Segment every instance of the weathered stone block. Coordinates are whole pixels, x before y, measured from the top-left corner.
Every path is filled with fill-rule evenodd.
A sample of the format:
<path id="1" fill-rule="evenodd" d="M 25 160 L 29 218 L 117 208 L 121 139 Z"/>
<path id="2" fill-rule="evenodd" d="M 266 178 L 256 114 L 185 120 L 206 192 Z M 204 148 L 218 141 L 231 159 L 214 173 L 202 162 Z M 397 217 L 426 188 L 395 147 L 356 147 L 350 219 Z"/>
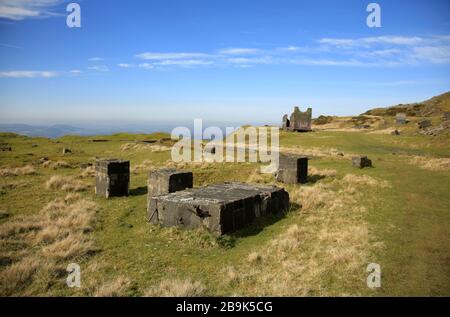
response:
<path id="1" fill-rule="evenodd" d="M 229 233 L 244 227 L 251 223 L 257 218 L 270 214 L 274 214 L 285 211 L 289 208 L 289 195 L 284 189 L 273 186 L 258 185 L 258 186 L 241 183 L 221 183 L 199 188 L 189 189 L 155 197 L 149 200 L 148 209 L 149 221 L 166 227 L 175 226 L 188 229 L 193 229 L 203 227 L 215 234 L 220 235 Z"/>
<path id="2" fill-rule="evenodd" d="M 148 179 L 148 195 L 149 199 L 154 196 L 171 193 L 193 187 L 193 176 L 192 172 L 181 171 L 174 169 L 162 169 L 150 172 Z"/>
<path id="3" fill-rule="evenodd" d="M 397 113 L 396 116 L 396 123 L 399 124 L 406 124 L 407 122 L 407 120 L 406 113 Z"/>
<path id="4" fill-rule="evenodd" d="M 450 112 L 444 112 L 443 115 L 442 119 L 444 120 L 442 121 L 449 121 L 450 119 Z"/>
<path id="5" fill-rule="evenodd" d="M 125 196 L 129 195 L 130 165 L 129 161 L 114 159 L 109 159 L 105 160 L 100 160 L 95 162 L 96 180 L 95 193 L 100 196 L 103 196 L 107 198 L 115 196 Z"/>
<path id="6" fill-rule="evenodd" d="M 306 157 L 291 155 L 280 154 L 279 159 L 279 167 L 276 176 L 277 181 L 279 181 L 288 184 L 307 183 L 308 167 L 308 158 Z"/>
<path id="7" fill-rule="evenodd" d="M 363 168 L 368 167 L 372 167 L 372 161 L 365 156 L 360 156 L 356 157 L 353 157 L 352 159 L 352 163 L 353 167 Z"/>
<path id="8" fill-rule="evenodd" d="M 424 129 L 430 127 L 432 124 L 430 120 L 423 120 L 419 122 L 418 123 L 419 129 Z"/>

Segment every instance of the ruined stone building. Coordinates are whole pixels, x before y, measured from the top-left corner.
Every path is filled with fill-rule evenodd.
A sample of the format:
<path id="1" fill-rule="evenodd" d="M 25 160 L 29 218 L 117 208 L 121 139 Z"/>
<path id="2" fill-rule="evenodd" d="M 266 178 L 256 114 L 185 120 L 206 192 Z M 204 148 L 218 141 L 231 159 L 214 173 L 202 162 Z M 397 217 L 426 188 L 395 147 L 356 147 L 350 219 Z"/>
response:
<path id="1" fill-rule="evenodd" d="M 299 107 L 296 106 L 293 112 L 289 118 L 287 114 L 283 116 L 282 129 L 286 131 L 307 132 L 311 131 L 312 109 L 308 108 L 305 112 L 300 111 Z"/>

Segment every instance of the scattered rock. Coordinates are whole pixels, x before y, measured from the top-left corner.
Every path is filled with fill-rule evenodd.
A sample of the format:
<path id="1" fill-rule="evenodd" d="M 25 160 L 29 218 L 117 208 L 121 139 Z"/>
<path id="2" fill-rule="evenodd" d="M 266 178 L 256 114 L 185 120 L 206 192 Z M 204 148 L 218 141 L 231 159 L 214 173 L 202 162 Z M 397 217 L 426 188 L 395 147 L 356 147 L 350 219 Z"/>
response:
<path id="1" fill-rule="evenodd" d="M 71 150 L 67 148 L 63 148 L 62 152 L 63 156 L 65 154 L 69 154 L 73 152 Z"/>
<path id="2" fill-rule="evenodd" d="M 363 168 L 368 167 L 372 167 L 372 161 L 366 156 L 358 156 L 352 158 L 352 163 L 353 167 Z"/>
<path id="3" fill-rule="evenodd" d="M 393 131 L 389 134 L 396 136 L 400 135 L 400 131 L 396 130 Z"/>
<path id="4" fill-rule="evenodd" d="M 424 129 L 430 127 L 432 124 L 430 120 L 423 120 L 418 122 L 419 129 Z"/>

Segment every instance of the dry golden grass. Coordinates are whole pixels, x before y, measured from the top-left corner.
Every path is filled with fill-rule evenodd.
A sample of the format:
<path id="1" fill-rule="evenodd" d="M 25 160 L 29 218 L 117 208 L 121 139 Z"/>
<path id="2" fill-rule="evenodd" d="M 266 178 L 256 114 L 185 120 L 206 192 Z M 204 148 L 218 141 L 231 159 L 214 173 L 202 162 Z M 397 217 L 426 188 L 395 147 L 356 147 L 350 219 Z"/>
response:
<path id="1" fill-rule="evenodd" d="M 129 151 L 143 151 L 147 150 L 148 151 L 155 152 L 170 151 L 171 147 L 163 145 L 155 144 L 135 143 L 126 143 L 122 145 L 121 144 L 120 150 L 124 152 Z"/>
<path id="2" fill-rule="evenodd" d="M 35 278 L 47 278 L 48 282 L 58 278 L 56 273 L 61 269 L 61 264 L 71 260 L 79 259 L 96 251 L 90 233 L 93 229 L 95 218 L 96 206 L 94 202 L 82 199 L 76 194 L 69 194 L 64 198 L 58 198 L 48 204 L 36 215 L 16 217 L 0 225 L 0 235 L 2 243 L 2 256 L 12 259 L 13 263 L 5 268 L 0 274 L 1 285 L 0 290 L 0 295 L 7 296 L 21 294 L 28 284 L 32 283 Z M 16 246 L 21 244 L 22 248 L 17 250 Z"/>
<path id="3" fill-rule="evenodd" d="M 48 189 L 52 189 L 61 190 L 69 192 L 78 192 L 87 190 L 90 186 L 88 185 L 82 181 L 74 179 L 73 177 L 67 176 L 57 175 L 53 175 L 46 183 L 46 188 Z"/>
<path id="4" fill-rule="evenodd" d="M 64 161 L 60 161 L 54 162 L 50 160 L 49 160 L 42 163 L 42 166 L 46 168 L 51 168 L 57 170 L 55 169 L 64 168 L 71 168 L 72 166 L 68 163 Z"/>
<path id="5" fill-rule="evenodd" d="M 148 172 L 154 169 L 155 169 L 155 167 L 152 161 L 148 160 L 144 160 L 141 164 L 138 164 L 131 167 L 131 172 L 134 174 L 136 174 L 140 172 L 140 171 L 144 171 Z"/>
<path id="6" fill-rule="evenodd" d="M 81 178 L 87 178 L 94 177 L 95 175 L 95 167 L 93 166 L 89 166 L 84 169 L 83 170 L 80 175 Z"/>
<path id="7" fill-rule="evenodd" d="M 239 289 L 241 293 L 235 295 L 264 296 L 272 296 L 341 295 L 329 281 L 338 281 L 342 286 L 365 282 L 365 267 L 369 263 L 372 252 L 382 244 L 375 243 L 364 217 L 371 202 L 360 188 L 363 183 L 370 191 L 375 187 L 383 188 L 390 185 L 386 182 L 366 176 L 348 174 L 341 178 L 334 177 L 320 180 L 311 186 L 295 186 L 289 191 L 291 200 L 301 206 L 298 214 L 293 216 L 300 219 L 297 224 L 291 225 L 281 234 L 261 248 L 250 253 L 246 260 L 234 266 L 227 267 L 224 272 L 225 282 L 235 289 Z M 331 170 L 325 173 L 335 175 Z"/>
<path id="8" fill-rule="evenodd" d="M 33 175 L 37 174 L 37 173 L 36 169 L 33 166 L 29 165 L 25 165 L 27 166 L 12 168 L 6 168 L 0 169 L 0 176 L 3 177 L 13 176 L 26 175 Z"/>
<path id="9" fill-rule="evenodd" d="M 9 190 L 20 188 L 22 188 L 27 186 L 31 183 L 24 181 L 4 181 L 3 179 L 1 180 L 0 181 L 0 191 Z"/>
<path id="10" fill-rule="evenodd" d="M 196 297 L 201 296 L 205 293 L 205 288 L 202 283 L 189 279 L 181 280 L 175 279 L 171 280 L 167 279 L 160 282 L 158 286 L 149 289 L 145 292 L 145 296 L 152 297 Z"/>
<path id="11" fill-rule="evenodd" d="M 434 171 L 443 171 L 450 170 L 450 158 L 435 158 L 418 156 L 414 156 L 413 158 L 409 160 L 409 163 L 423 169 Z"/>
<path id="12" fill-rule="evenodd" d="M 298 146 L 292 147 L 285 147 L 284 146 L 280 147 L 280 153 L 299 155 L 317 157 L 334 157 L 343 159 L 347 159 L 353 155 L 349 153 L 342 153 L 339 149 L 333 148 L 317 148 L 319 147 L 306 148 Z M 344 154 L 343 156 L 339 154 Z"/>
<path id="13" fill-rule="evenodd" d="M 36 272 L 41 264 L 39 260 L 34 257 L 27 257 L 14 263 L 3 270 L 0 274 L 0 279 L 1 283 L 0 290 L 0 295 L 5 296 L 12 294 L 21 290 L 28 285 L 32 281 L 32 277 Z"/>
<path id="14" fill-rule="evenodd" d="M 124 296 L 126 291 L 130 286 L 131 285 L 131 281 L 127 278 L 122 276 L 119 276 L 119 277 L 102 285 L 95 291 L 94 296 L 99 297 L 113 297 Z"/>
<path id="15" fill-rule="evenodd" d="M 315 167 L 311 166 L 309 166 L 308 169 L 308 174 L 312 176 L 316 175 L 328 177 L 333 177 L 337 175 L 337 171 L 333 169 L 319 169 Z"/>

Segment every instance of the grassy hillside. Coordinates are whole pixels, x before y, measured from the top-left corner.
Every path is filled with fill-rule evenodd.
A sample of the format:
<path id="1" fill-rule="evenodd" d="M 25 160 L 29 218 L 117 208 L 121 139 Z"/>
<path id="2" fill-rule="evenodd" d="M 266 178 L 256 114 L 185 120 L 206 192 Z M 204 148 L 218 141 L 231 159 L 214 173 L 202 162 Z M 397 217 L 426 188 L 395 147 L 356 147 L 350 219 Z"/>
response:
<path id="1" fill-rule="evenodd" d="M 259 164 L 242 163 L 176 164 L 170 162 L 170 144 L 165 134 L 143 135 L 118 134 L 111 136 L 87 137 L 69 136 L 54 140 L 5 134 L 0 135 L 0 142 L 12 147 L 12 151 L 0 152 L 0 265 L 1 295 L 94 295 L 98 296 L 119 295 L 294 295 L 450 295 L 450 195 L 450 140 L 414 134 L 397 136 L 360 131 L 319 131 L 305 134 L 282 133 L 280 141 L 283 151 L 311 155 L 308 185 L 286 185 L 275 182 L 272 176 L 259 174 Z M 258 183 L 270 183 L 286 187 L 290 194 L 292 204 L 290 212 L 279 217 L 268 218 L 234 234 L 217 238 L 203 231 L 187 231 L 150 225 L 146 220 L 146 183 L 148 170 L 170 165 L 193 171 L 195 186 L 224 181 L 244 181 Z M 94 196 L 92 167 L 87 165 L 99 157 L 115 157 L 130 160 L 132 169 L 130 197 L 106 199 Z M 374 290 L 366 287 L 366 266 L 372 262 L 380 264 L 382 271 L 382 288 Z M 75 262 L 81 265 L 82 288 L 77 289 L 68 288 L 65 283 L 67 264 Z M 374 168 L 361 170 L 352 168 L 350 159 L 353 154 L 366 154 L 374 161 Z M 63 147 L 73 150 L 71 154 L 62 155 Z"/>
<path id="2" fill-rule="evenodd" d="M 446 92 L 446 93 L 439 95 L 425 101 L 417 103 L 409 104 L 401 104 L 394 106 L 386 108 L 376 108 L 368 111 L 364 113 L 364 115 L 387 116 L 394 116 L 398 113 L 405 113 L 409 116 L 428 117 L 435 116 L 439 116 L 446 112 L 450 111 L 450 92 Z"/>

